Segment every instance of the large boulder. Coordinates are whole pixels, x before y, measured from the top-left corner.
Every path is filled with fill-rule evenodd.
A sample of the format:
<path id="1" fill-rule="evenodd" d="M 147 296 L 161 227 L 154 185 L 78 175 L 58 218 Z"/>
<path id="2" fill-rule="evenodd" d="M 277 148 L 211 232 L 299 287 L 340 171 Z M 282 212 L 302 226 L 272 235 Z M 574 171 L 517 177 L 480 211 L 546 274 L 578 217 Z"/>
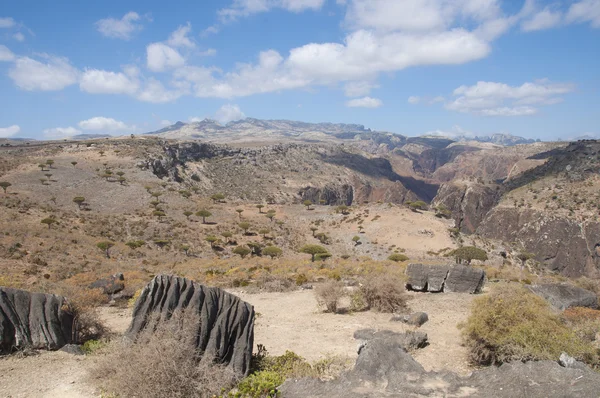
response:
<path id="1" fill-rule="evenodd" d="M 450 266 L 446 265 L 435 265 L 413 264 L 409 264 L 406 271 L 408 277 L 407 288 L 410 290 L 436 292 L 442 292 L 444 287 L 444 283 L 448 275 Z"/>
<path id="2" fill-rule="evenodd" d="M 125 288 L 124 277 L 123 273 L 117 273 L 107 278 L 98 280 L 92 283 L 89 287 L 93 289 L 102 289 L 103 293 L 108 295 L 112 295 L 121 292 Z"/>
<path id="3" fill-rule="evenodd" d="M 529 287 L 531 291 L 548 301 L 552 306 L 560 310 L 564 310 L 570 307 L 586 307 L 594 309 L 598 309 L 598 298 L 595 293 L 578 287 L 566 284 L 543 284 Z"/>
<path id="4" fill-rule="evenodd" d="M 450 268 L 444 287 L 444 292 L 453 292 L 474 294 L 480 292 L 484 284 L 485 278 L 485 273 L 482 269 L 459 265 Z"/>
<path id="5" fill-rule="evenodd" d="M 406 286 L 409 290 L 426 292 L 441 292 L 478 293 L 482 290 L 485 282 L 485 273 L 482 269 L 459 265 L 452 266 L 448 265 L 437 265 L 409 264 L 406 271 L 408 278 Z"/>
<path id="6" fill-rule="evenodd" d="M 159 323 L 169 320 L 173 312 L 180 310 L 190 311 L 199 315 L 197 348 L 206 358 L 213 358 L 220 363 L 225 364 L 238 374 L 247 375 L 249 370 L 252 353 L 254 333 L 254 307 L 239 298 L 218 288 L 207 287 L 187 279 L 174 276 L 158 275 L 142 290 L 133 310 L 133 318 L 130 326 L 126 333 L 127 338 L 134 339 L 149 323 L 149 319 Z M 156 322 L 151 325 L 156 326 Z"/>
<path id="7" fill-rule="evenodd" d="M 392 333 L 380 333 L 381 337 L 375 336 L 362 345 L 353 370 L 347 372 L 334 381 L 325 382 L 313 379 L 287 380 L 279 389 L 284 398 L 314 398 L 319 397 L 340 398 L 391 397 L 499 397 L 530 397 L 534 398 L 551 397 L 584 397 L 597 396 L 600 388 L 600 375 L 586 367 L 566 368 L 553 361 L 523 362 L 510 363 L 475 371 L 469 377 L 462 377 L 451 372 L 428 372 L 407 352 L 402 339 Z"/>
<path id="8" fill-rule="evenodd" d="M 74 337 L 75 316 L 69 309 L 66 299 L 60 296 L 50 294 L 36 293 L 4 287 L 0 287 L 0 352 L 9 352 L 13 350 L 26 347 L 56 350 L 73 341 Z"/>

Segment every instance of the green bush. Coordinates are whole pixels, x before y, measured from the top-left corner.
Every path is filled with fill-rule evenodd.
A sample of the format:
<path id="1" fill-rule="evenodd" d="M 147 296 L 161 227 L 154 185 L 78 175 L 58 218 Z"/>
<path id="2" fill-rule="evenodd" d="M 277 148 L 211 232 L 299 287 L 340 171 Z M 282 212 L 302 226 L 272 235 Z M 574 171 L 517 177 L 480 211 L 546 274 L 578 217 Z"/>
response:
<path id="1" fill-rule="evenodd" d="M 285 380 L 284 376 L 272 371 L 261 371 L 250 375 L 242 380 L 237 387 L 238 392 L 233 397 L 255 398 L 272 397 L 277 397 L 278 395 L 277 387 L 281 385 Z"/>
<path id="2" fill-rule="evenodd" d="M 409 259 L 406 255 L 398 253 L 392 253 L 388 258 L 388 260 L 396 262 L 401 262 L 406 261 Z"/>
<path id="3" fill-rule="evenodd" d="M 85 342 L 81 347 L 82 351 L 86 354 L 92 354 L 102 348 L 106 345 L 104 342 L 97 340 L 93 340 L 93 339 Z"/>
<path id="4" fill-rule="evenodd" d="M 489 295 L 476 299 L 473 304 L 471 314 L 463 328 L 463 335 L 472 361 L 477 364 L 490 365 L 513 361 L 540 360 L 557 360 L 563 351 L 577 359 L 593 365 L 598 365 L 598 353 L 591 345 L 586 343 L 553 312 L 547 302 L 520 285 L 498 285 Z"/>

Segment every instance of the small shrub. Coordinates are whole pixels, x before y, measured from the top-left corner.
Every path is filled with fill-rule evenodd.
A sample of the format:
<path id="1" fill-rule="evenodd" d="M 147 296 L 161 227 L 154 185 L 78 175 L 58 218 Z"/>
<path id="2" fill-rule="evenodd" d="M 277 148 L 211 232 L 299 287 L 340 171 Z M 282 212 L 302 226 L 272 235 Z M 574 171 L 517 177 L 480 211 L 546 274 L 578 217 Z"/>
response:
<path id="1" fill-rule="evenodd" d="M 396 262 L 401 262 L 406 261 L 409 259 L 406 255 L 398 253 L 392 253 L 388 258 L 388 260 Z"/>
<path id="2" fill-rule="evenodd" d="M 471 314 L 463 328 L 463 335 L 473 363 L 488 365 L 514 361 L 541 360 L 557 360 L 561 353 L 565 352 L 576 359 L 592 364 L 598 364 L 598 356 L 592 346 L 586 343 L 556 315 L 552 311 L 548 303 L 520 285 L 499 285 L 488 295 L 475 300 L 472 307 Z"/>
<path id="3" fill-rule="evenodd" d="M 407 297 L 404 286 L 404 282 L 400 278 L 389 275 L 379 275 L 368 279 L 364 281 L 360 289 L 363 299 L 366 304 L 367 308 L 380 312 L 391 313 L 407 308 Z"/>
<path id="4" fill-rule="evenodd" d="M 101 349 L 107 345 L 105 343 L 99 340 L 87 340 L 81 347 L 82 351 L 87 355 L 92 354 Z"/>
<path id="5" fill-rule="evenodd" d="M 330 280 L 318 285 L 315 289 L 315 293 L 318 304 L 326 309 L 327 312 L 336 313 L 338 309 L 339 302 L 346 294 L 343 283 L 338 281 Z"/>

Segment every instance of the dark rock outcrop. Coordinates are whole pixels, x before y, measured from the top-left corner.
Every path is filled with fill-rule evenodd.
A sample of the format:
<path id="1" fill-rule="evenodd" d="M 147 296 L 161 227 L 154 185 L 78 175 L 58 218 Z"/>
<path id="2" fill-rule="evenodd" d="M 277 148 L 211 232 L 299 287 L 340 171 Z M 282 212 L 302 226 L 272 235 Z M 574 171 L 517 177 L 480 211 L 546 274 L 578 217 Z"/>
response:
<path id="1" fill-rule="evenodd" d="M 391 397 L 456 397 L 460 396 L 487 397 L 530 397 L 534 398 L 551 397 L 584 397 L 597 396 L 600 388 L 600 375 L 588 368 L 565 368 L 553 361 L 523 362 L 510 363 L 473 372 L 469 377 L 462 377 L 450 372 L 427 372 L 407 351 L 400 339 L 391 337 L 394 333 L 388 332 L 392 334 L 373 338 L 362 344 L 354 369 L 344 374 L 336 380 L 327 382 L 313 379 L 287 380 L 279 389 L 285 398 L 314 398 L 319 397 L 340 398 Z"/>
<path id="2" fill-rule="evenodd" d="M 409 315 L 400 315 L 392 317 L 390 321 L 396 322 L 400 322 L 420 327 L 429 320 L 427 313 L 423 312 L 416 312 Z"/>
<path id="3" fill-rule="evenodd" d="M 485 272 L 481 269 L 461 265 L 457 265 L 450 268 L 447 278 L 444 285 L 444 292 L 470 293 L 471 294 L 479 293 L 484 285 L 485 279 Z"/>
<path id="4" fill-rule="evenodd" d="M 531 291 L 548 301 L 552 306 L 560 310 L 564 310 L 571 307 L 586 307 L 594 309 L 598 309 L 598 298 L 595 293 L 578 287 L 566 284 L 543 284 L 529 287 Z"/>
<path id="5" fill-rule="evenodd" d="M 243 301 L 237 297 L 218 288 L 204 286 L 184 278 L 165 275 L 158 275 L 143 289 L 134 307 L 132 323 L 126 333 L 127 337 L 134 339 L 148 325 L 149 319 L 156 319 L 156 322 L 165 322 L 170 318 L 174 311 L 181 310 L 191 311 L 199 316 L 197 348 L 202 352 L 205 357 L 213 358 L 220 363 L 227 364 L 234 372 L 245 375 L 248 373 L 252 354 L 254 331 L 254 311 L 253 306 Z"/>
<path id="6" fill-rule="evenodd" d="M 547 269 L 558 272 L 569 277 L 579 277 L 585 275 L 592 277 L 600 277 L 600 254 L 596 249 L 600 244 L 600 223 L 593 221 L 581 223 L 574 219 L 553 215 L 549 213 L 531 209 L 520 209 L 512 207 L 495 207 L 486 217 L 477 229 L 477 233 L 483 237 L 511 242 L 515 241 L 523 246 L 527 252 L 536 253 L 536 259 L 543 264 Z"/>
<path id="7" fill-rule="evenodd" d="M 435 292 L 442 292 L 444 287 L 444 283 L 448 275 L 450 266 L 446 265 L 435 265 L 413 264 L 409 264 L 406 271 L 408 278 L 407 286 L 408 290 Z"/>
<path id="8" fill-rule="evenodd" d="M 328 185 L 321 188 L 313 187 L 307 187 L 301 190 L 299 194 L 302 200 L 311 200 L 314 204 L 337 205 L 352 205 L 354 198 L 353 186 L 344 184 L 340 186 Z"/>
<path id="9" fill-rule="evenodd" d="M 408 280 L 406 285 L 407 289 L 415 291 L 440 292 L 448 292 L 469 293 L 474 294 L 480 292 L 485 282 L 485 272 L 481 269 L 460 265 L 451 266 L 449 265 L 437 265 L 409 264 L 406 270 Z"/>
<path id="10" fill-rule="evenodd" d="M 437 195 L 433 201 L 433 206 L 443 205 L 450 210 L 457 227 L 463 232 L 468 233 L 474 233 L 482 221 L 495 205 L 499 196 L 499 191 L 493 186 L 471 183 L 468 184 L 448 183 L 440 186 Z"/>
<path id="11" fill-rule="evenodd" d="M 117 273 L 107 278 L 98 280 L 92 283 L 89 287 L 93 289 L 102 289 L 103 293 L 108 295 L 112 295 L 122 291 L 125 287 L 124 281 L 124 277 L 122 273 Z"/>
<path id="12" fill-rule="evenodd" d="M 73 313 L 68 310 L 68 306 L 65 298 L 60 296 L 40 293 L 33 293 L 22 290 L 0 287 L 0 352 L 9 352 L 15 349 L 26 347 L 56 350 L 73 341 L 74 335 L 74 326 L 75 318 Z"/>

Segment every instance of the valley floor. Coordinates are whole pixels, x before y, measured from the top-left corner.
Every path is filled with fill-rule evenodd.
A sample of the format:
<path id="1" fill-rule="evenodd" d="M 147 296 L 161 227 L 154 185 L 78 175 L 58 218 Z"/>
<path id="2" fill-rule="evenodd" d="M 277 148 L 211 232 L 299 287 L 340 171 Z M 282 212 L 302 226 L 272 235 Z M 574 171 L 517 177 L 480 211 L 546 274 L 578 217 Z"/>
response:
<path id="1" fill-rule="evenodd" d="M 304 290 L 288 293 L 267 293 L 251 294 L 241 291 L 231 291 L 253 305 L 258 315 L 255 330 L 255 344 L 263 344 L 271 355 L 279 355 L 290 349 L 310 361 L 315 361 L 328 355 L 334 355 L 356 359 L 358 342 L 352 337 L 355 330 L 365 328 L 381 330 L 405 331 L 413 328 L 403 324 L 390 321 L 390 314 L 380 314 L 372 312 L 362 312 L 336 315 L 319 312 L 312 290 Z M 0 358 L 0 397 L 94 397 L 99 395 L 87 381 L 88 373 L 93 367 L 95 361 L 94 356 L 76 356 L 61 352 L 40 352 L 40 355 L 21 358 L 14 356 Z M 460 332 L 456 326 L 468 318 L 473 295 L 453 293 L 436 294 L 418 293 L 408 293 L 410 297 L 409 306 L 412 311 L 423 311 L 429 314 L 429 321 L 419 329 L 428 334 L 430 345 L 414 354 L 415 358 L 429 371 L 449 370 L 466 375 L 472 370 L 467 361 L 467 351 L 461 344 Z M 99 313 L 107 325 L 117 334 L 122 334 L 129 325 L 131 310 L 103 307 Z"/>

